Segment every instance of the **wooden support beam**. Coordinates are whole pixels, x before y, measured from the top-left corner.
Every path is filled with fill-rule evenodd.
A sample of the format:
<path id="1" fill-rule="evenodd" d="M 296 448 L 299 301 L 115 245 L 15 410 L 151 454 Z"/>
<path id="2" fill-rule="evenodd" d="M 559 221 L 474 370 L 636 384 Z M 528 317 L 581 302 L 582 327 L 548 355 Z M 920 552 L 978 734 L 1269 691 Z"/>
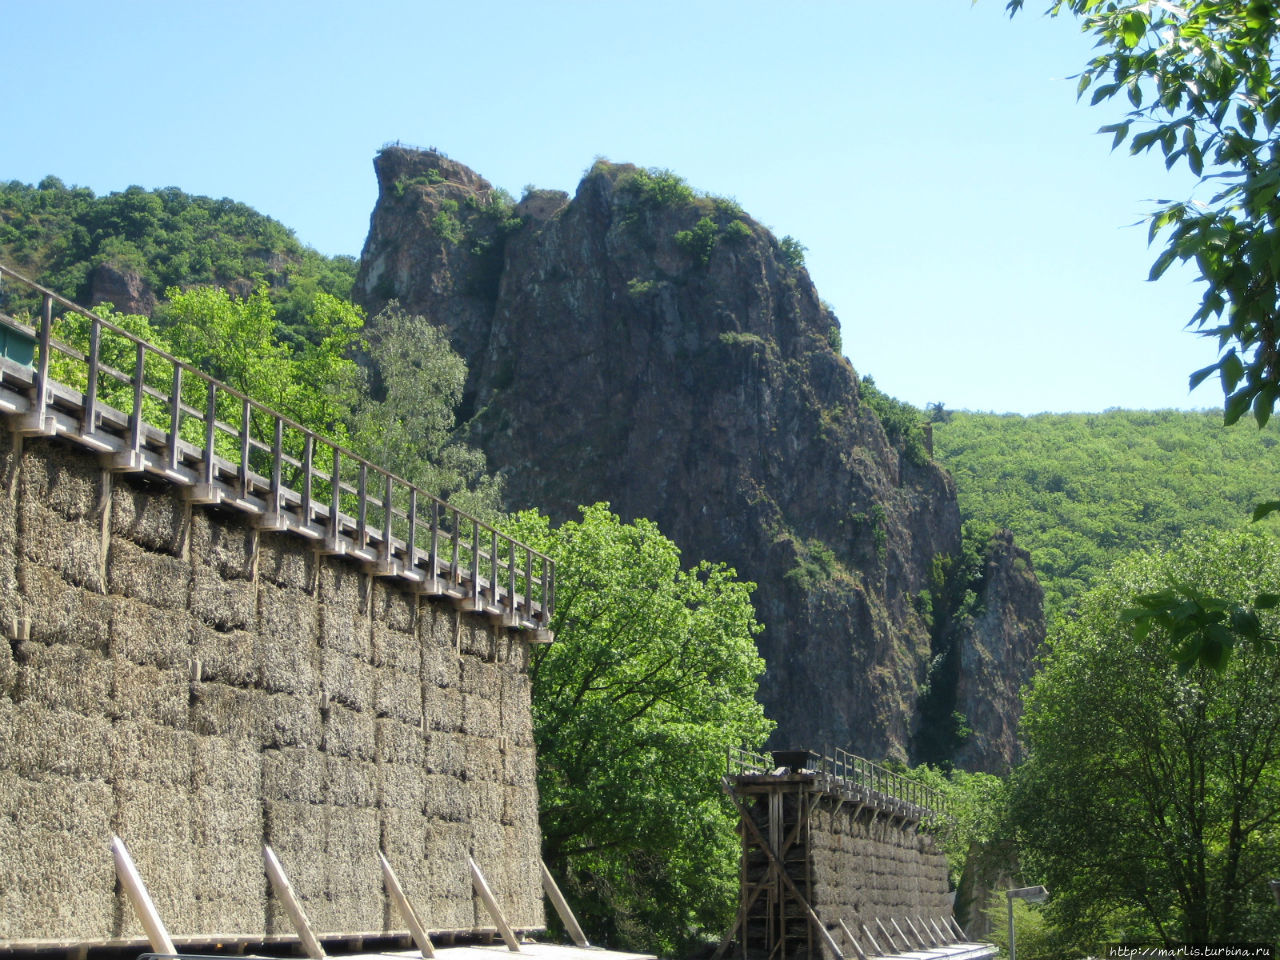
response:
<path id="1" fill-rule="evenodd" d="M 844 960 L 844 956 L 836 942 L 787 872 L 751 817 L 749 811 L 745 809 L 737 798 L 731 791 L 728 796 L 739 814 L 741 822 L 752 835 L 759 847 L 763 851 L 788 891 L 803 908 L 814 931 L 818 933 L 822 943 L 836 960 Z"/>
<path id="2" fill-rule="evenodd" d="M 868 960 L 867 954 L 862 949 L 856 938 L 842 918 L 838 922 L 847 940 L 852 948 L 857 954 L 860 960 Z"/>
<path id="3" fill-rule="evenodd" d="M 937 940 L 925 921 L 922 916 L 917 915 L 915 919 L 924 941 L 926 944 L 926 948 L 931 950 L 942 945 Z"/>
<path id="4" fill-rule="evenodd" d="M 872 946 L 878 956 L 884 956 L 885 954 L 878 944 L 865 922 L 861 924 L 861 925 L 866 936 L 869 942 Z"/>
<path id="5" fill-rule="evenodd" d="M 543 861 L 539 859 L 543 888 L 570 936 L 577 947 L 587 949 L 590 945 L 575 916 L 551 874 Z"/>
<path id="6" fill-rule="evenodd" d="M 950 941 L 950 937 L 940 928 L 935 920 L 930 919 L 929 923 L 933 930 L 939 946 L 944 946 Z"/>
<path id="7" fill-rule="evenodd" d="M 903 930 L 891 916 L 891 923 L 901 938 L 907 950 L 912 949 L 911 941 L 903 931 Z M 921 946 L 923 946 L 923 942 L 921 942 Z"/>
<path id="8" fill-rule="evenodd" d="M 909 949 L 909 945 L 904 942 L 901 949 L 893 936 L 878 917 L 875 922 L 893 949 L 896 951 Z"/>
<path id="9" fill-rule="evenodd" d="M 269 845 L 264 845 L 263 851 L 266 870 L 273 889 L 280 901 L 297 933 L 304 949 L 311 960 L 325 960 L 326 954 L 311 929 L 310 924 L 275 853 Z"/>
<path id="10" fill-rule="evenodd" d="M 967 935 L 963 929 L 958 924 L 953 915 L 949 915 L 944 918 L 956 934 L 959 942 L 963 942 L 967 941 Z"/>
<path id="11" fill-rule="evenodd" d="M 379 857 L 385 887 L 391 900 L 410 931 L 412 937 L 419 950 L 421 956 L 427 960 L 436 956 L 431 942 L 386 857 L 380 851 Z"/>
<path id="12" fill-rule="evenodd" d="M 136 915 L 143 927 L 152 951 L 161 954 L 176 954 L 176 949 L 164 926 L 123 842 L 118 836 L 113 836 L 111 846 L 117 875 Z"/>
<path id="13" fill-rule="evenodd" d="M 478 866 L 472 858 L 468 857 L 468 863 L 470 868 L 474 890 L 478 894 L 494 921 L 509 951 L 514 952 L 520 952 L 520 945 Z"/>

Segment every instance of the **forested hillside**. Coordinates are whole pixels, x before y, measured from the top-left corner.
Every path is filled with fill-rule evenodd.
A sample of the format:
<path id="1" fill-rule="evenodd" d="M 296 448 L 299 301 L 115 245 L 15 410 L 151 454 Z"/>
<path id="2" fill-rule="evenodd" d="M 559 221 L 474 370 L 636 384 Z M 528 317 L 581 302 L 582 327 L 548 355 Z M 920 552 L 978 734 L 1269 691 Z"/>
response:
<path id="1" fill-rule="evenodd" d="M 175 187 L 149 191 L 137 186 L 99 197 L 86 187 L 68 187 L 58 178 L 50 175 L 34 186 L 15 181 L 0 184 L 0 261 L 80 304 L 109 300 L 126 312 L 152 312 L 145 306 L 171 287 L 217 283 L 244 297 L 258 281 L 267 284 L 283 330 L 299 331 L 318 291 L 347 298 L 357 266 L 353 257 L 327 257 L 302 245 L 288 228 L 242 203 L 188 194 Z M 132 303 L 118 302 L 125 286 L 131 286 Z"/>
<path id="2" fill-rule="evenodd" d="M 1069 600 L 1094 583 L 1117 559 L 1136 550 L 1169 547 L 1186 533 L 1247 527 L 1254 504 L 1280 495 L 1280 426 L 1273 422 L 1261 431 L 1251 421 L 1223 428 L 1221 411 L 1111 411 L 1099 414 L 1045 414 L 1030 416 L 958 412 L 934 417 L 934 453 L 956 480 L 962 514 L 968 523 L 1009 527 L 1020 544 L 1031 551 L 1050 614 L 1060 612 Z M 1256 528 L 1280 535 L 1280 523 L 1273 518 L 1258 523 Z"/>

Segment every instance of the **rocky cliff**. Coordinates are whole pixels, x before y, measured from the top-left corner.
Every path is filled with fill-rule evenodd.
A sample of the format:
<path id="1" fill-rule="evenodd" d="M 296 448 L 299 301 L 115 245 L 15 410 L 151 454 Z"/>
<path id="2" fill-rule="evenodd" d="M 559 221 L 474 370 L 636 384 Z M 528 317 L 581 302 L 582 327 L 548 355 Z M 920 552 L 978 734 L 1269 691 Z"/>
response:
<path id="1" fill-rule="evenodd" d="M 931 606 L 944 560 L 961 553 L 961 527 L 952 480 L 919 445 L 891 439 L 839 345 L 838 321 L 818 296 L 794 246 L 778 240 L 731 201 L 695 194 L 669 173 L 598 161 L 571 197 L 558 191 L 530 191 L 517 205 L 468 168 L 437 154 L 392 147 L 375 159 L 380 191 L 354 294 L 372 313 L 391 299 L 446 326 L 471 370 L 464 411 L 493 468 L 504 471 L 512 506 L 535 505 L 559 519 L 574 516 L 578 504 L 607 499 L 623 517 L 652 517 L 688 556 L 725 561 L 759 585 L 755 596 L 767 669 L 760 696 L 777 726 L 776 743 L 816 748 L 837 744 L 867 755 L 908 757 L 938 721 L 922 710 L 922 691 L 931 683 L 933 700 L 973 711 L 949 742 L 973 767 L 1001 768 L 1013 757 L 1017 688 L 1026 679 L 1040 615 L 1035 577 L 1011 548 L 994 550 L 979 589 L 979 615 L 945 632 Z M 999 589 L 999 602 L 982 608 L 987 584 Z M 955 669 L 929 671 L 944 652 Z"/>

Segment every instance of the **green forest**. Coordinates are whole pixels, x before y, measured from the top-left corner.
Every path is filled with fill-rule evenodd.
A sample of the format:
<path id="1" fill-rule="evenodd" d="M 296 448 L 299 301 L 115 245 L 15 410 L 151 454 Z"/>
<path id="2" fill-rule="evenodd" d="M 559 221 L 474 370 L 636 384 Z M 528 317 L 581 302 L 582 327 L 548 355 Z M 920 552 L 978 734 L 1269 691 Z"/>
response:
<path id="1" fill-rule="evenodd" d="M 1250 527 L 1253 507 L 1279 494 L 1280 424 L 1272 422 L 1260 431 L 1253 422 L 1224 427 L 1221 411 L 1109 411 L 1102 413 L 1021 415 L 959 412 L 945 414 L 933 423 L 934 455 L 956 479 L 963 519 L 981 527 L 1009 527 L 1019 545 L 1030 551 L 1051 617 L 1063 613 L 1080 593 L 1096 583 L 1117 560 L 1136 550 L 1171 547 L 1188 534 L 1212 530 L 1238 530 Z M 1280 520 L 1262 520 L 1254 529 L 1280 536 Z"/>

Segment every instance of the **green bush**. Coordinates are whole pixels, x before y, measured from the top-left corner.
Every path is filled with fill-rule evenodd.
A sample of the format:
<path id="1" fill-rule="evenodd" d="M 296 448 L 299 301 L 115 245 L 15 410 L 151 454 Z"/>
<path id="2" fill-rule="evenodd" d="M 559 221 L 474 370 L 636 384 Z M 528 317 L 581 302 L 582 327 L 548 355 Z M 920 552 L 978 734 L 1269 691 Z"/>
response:
<path id="1" fill-rule="evenodd" d="M 724 234 L 726 239 L 732 242 L 744 242 L 752 237 L 752 232 L 749 226 L 741 219 L 733 219 L 725 229 Z"/>
<path id="2" fill-rule="evenodd" d="M 779 240 L 780 253 L 784 261 L 793 268 L 804 266 L 806 247 L 788 234 Z"/>
<path id="3" fill-rule="evenodd" d="M 668 169 L 650 168 L 633 171 L 623 176 L 618 183 L 618 188 L 636 205 L 651 208 L 661 208 L 687 205 L 694 202 L 696 194 L 683 179 Z"/>
<path id="4" fill-rule="evenodd" d="M 715 245 L 719 237 L 719 228 L 710 217 L 702 217 L 691 230 L 683 230 L 676 233 L 674 239 L 678 246 L 704 266 L 708 264 Z"/>

